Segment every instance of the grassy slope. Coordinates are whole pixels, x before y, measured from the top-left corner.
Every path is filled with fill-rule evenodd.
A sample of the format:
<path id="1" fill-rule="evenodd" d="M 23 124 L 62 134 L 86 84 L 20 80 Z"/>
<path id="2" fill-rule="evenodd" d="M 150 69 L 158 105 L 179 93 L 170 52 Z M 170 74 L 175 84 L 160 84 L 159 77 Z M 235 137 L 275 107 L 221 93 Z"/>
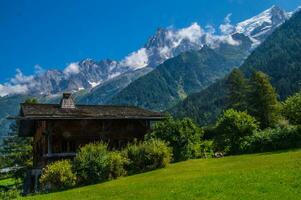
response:
<path id="1" fill-rule="evenodd" d="M 133 176 L 127 177 L 104 183 L 46 195 L 42 195 L 26 198 L 29 199 L 57 199 L 61 200 L 94 199 L 155 199 L 235 199 L 242 199 L 246 200 L 251 199 L 301 199 L 300 195 L 301 191 L 301 150 L 286 152 L 248 155 L 240 156 L 228 157 L 220 159 L 196 160 L 192 160 L 171 165 L 167 168 Z"/>

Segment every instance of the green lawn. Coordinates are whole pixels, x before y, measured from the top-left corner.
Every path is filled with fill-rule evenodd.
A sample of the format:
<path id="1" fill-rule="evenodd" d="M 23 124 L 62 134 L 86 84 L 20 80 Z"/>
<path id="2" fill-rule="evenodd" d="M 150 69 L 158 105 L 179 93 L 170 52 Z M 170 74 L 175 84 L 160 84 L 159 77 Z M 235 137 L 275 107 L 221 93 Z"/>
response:
<path id="1" fill-rule="evenodd" d="M 15 179 L 13 178 L 8 178 L 0 180 L 0 186 L 10 186 L 15 184 Z"/>
<path id="2" fill-rule="evenodd" d="M 292 200 L 301 199 L 301 150 L 294 151 L 260 154 L 227 157 L 220 159 L 196 160 L 192 160 L 171 165 L 164 169 L 154 171 L 138 175 L 121 178 L 117 180 L 95 185 L 83 187 L 62 192 L 36 196 L 25 198 L 29 199 L 73 200 L 83 199 L 87 200 L 98 199 L 112 199 L 116 200 L 121 199 L 150 199 L 154 200 L 161 199 L 219 199 L 240 199 L 245 200 L 252 199 L 256 200 L 263 199 L 280 200 L 288 199 Z"/>

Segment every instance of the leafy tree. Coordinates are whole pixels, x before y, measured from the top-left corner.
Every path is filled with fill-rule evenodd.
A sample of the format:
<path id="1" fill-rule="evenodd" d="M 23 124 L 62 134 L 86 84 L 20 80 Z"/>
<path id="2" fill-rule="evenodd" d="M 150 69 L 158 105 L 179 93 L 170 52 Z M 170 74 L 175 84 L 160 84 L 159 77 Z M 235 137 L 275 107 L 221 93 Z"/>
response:
<path id="1" fill-rule="evenodd" d="M 287 98 L 287 100 L 283 103 L 282 112 L 284 116 L 288 119 L 290 123 L 295 124 L 301 124 L 301 91 L 293 96 Z"/>
<path id="2" fill-rule="evenodd" d="M 236 110 L 243 111 L 245 111 L 247 108 L 247 100 L 248 84 L 246 79 L 245 78 L 243 73 L 238 69 L 234 69 L 230 74 L 227 80 L 227 84 L 228 94 L 227 99 L 228 97 L 228 108 L 232 108 Z"/>
<path id="3" fill-rule="evenodd" d="M 152 138 L 157 138 L 162 140 L 166 142 L 173 148 L 173 152 L 174 160 L 177 161 L 193 158 L 199 157 L 201 153 L 200 147 L 201 143 L 201 138 L 203 134 L 203 130 L 193 123 L 192 120 L 187 118 L 182 120 L 177 120 L 170 117 L 164 121 L 159 123 L 154 127 L 153 132 L 146 136 L 147 139 Z"/>
<path id="4" fill-rule="evenodd" d="M 273 127 L 277 122 L 279 118 L 279 103 L 277 99 L 277 94 L 275 90 L 272 86 L 270 82 L 270 78 L 265 74 L 264 73 L 259 71 L 260 72 L 255 72 L 251 78 L 250 83 L 251 81 L 251 90 L 249 100 L 249 113 L 253 116 L 260 122 L 261 128 Z"/>
<path id="5" fill-rule="evenodd" d="M 244 137 L 253 134 L 253 132 L 257 130 L 258 128 L 258 123 L 255 118 L 249 115 L 248 113 L 244 112 L 237 111 L 233 109 L 229 109 L 224 112 L 219 118 L 216 124 L 216 131 L 218 135 L 216 140 L 217 146 L 221 150 L 227 152 L 225 153 L 235 154 L 239 153 L 240 149 L 240 146 L 242 142 Z"/>

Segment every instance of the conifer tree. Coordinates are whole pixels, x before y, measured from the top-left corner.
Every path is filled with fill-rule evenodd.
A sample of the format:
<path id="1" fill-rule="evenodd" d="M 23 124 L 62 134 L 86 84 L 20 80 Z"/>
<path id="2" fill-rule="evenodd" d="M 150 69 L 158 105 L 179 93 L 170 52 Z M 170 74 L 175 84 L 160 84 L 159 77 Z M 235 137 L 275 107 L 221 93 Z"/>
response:
<path id="1" fill-rule="evenodd" d="M 260 123 L 261 128 L 273 127 L 276 124 L 279 117 L 279 103 L 277 99 L 277 94 L 275 90 L 272 86 L 270 82 L 270 78 L 265 74 L 259 71 L 254 73 L 250 80 L 251 86 L 251 90 L 249 98 L 249 113 L 255 117 Z"/>
<path id="2" fill-rule="evenodd" d="M 18 179 L 21 178 L 21 180 L 24 178 L 27 170 L 29 168 L 32 166 L 32 138 L 24 137 L 20 137 L 18 134 L 18 123 L 11 123 L 9 131 L 7 135 L 3 140 L 3 144 L 0 147 L 0 155 L 4 161 L 4 163 L 1 163 L 3 168 L 4 167 L 10 167 L 15 169 L 14 176 L 14 177 Z M 34 104 L 38 103 L 37 99 L 33 98 L 29 99 L 27 99 L 24 103 Z"/>
<path id="3" fill-rule="evenodd" d="M 18 129 L 16 124 L 14 123 L 10 125 L 10 130 L 7 137 L 4 138 L 3 143 L 0 149 L 0 155 L 4 158 L 5 164 L 4 162 L 4 167 L 15 167 L 15 173 L 13 174 L 15 178 L 24 178 L 26 170 L 32 165 L 32 151 L 31 138 L 29 138 L 19 137 L 17 133 Z"/>
<path id="4" fill-rule="evenodd" d="M 238 69 L 234 69 L 230 74 L 227 80 L 227 88 L 228 92 L 227 97 L 228 108 L 231 108 L 240 111 L 246 111 L 247 109 L 247 101 L 248 85 L 247 81 L 245 78 L 243 73 Z"/>

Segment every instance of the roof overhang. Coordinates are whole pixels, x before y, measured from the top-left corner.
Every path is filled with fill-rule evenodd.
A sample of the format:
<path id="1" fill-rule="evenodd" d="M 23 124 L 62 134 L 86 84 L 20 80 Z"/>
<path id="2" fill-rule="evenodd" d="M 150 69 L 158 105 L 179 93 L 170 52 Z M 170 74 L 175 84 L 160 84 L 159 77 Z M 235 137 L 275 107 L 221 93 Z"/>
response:
<path id="1" fill-rule="evenodd" d="M 52 117 L 40 116 L 25 117 L 17 116 L 10 116 L 6 119 L 13 120 L 15 120 L 19 122 L 19 136 L 24 137 L 29 137 L 33 136 L 33 132 L 35 131 L 35 121 L 50 120 L 48 121 L 55 120 L 141 120 L 158 121 L 166 119 L 166 117 L 165 116 L 159 117 L 144 117 L 140 116 L 134 117 L 124 117 L 120 118 L 116 117 L 104 117 L 100 118 L 90 117 L 60 117 L 50 116 Z"/>
<path id="2" fill-rule="evenodd" d="M 165 116 L 157 117 L 159 116 L 152 117 L 138 116 L 132 117 L 134 116 L 122 117 L 109 117 L 111 116 L 105 117 L 71 117 L 63 116 L 65 117 L 57 116 L 29 116 L 25 117 L 17 116 L 10 116 L 6 118 L 10 120 L 24 121 L 33 120 L 130 120 L 128 119 L 137 120 L 162 120 L 167 118 Z"/>

